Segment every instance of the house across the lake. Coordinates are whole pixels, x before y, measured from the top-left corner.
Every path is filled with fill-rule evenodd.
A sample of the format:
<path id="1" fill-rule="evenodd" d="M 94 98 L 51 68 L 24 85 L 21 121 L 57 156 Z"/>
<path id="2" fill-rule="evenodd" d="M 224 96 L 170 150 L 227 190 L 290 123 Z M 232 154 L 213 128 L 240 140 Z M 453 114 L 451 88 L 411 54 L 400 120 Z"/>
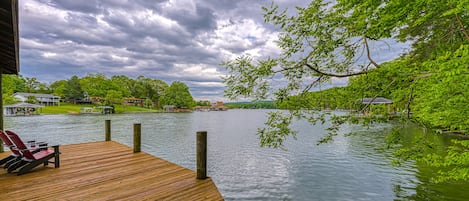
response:
<path id="1" fill-rule="evenodd" d="M 222 101 L 217 101 L 215 104 L 214 102 L 210 108 L 211 111 L 225 111 L 229 108 L 227 107 L 226 107 Z"/>
<path id="2" fill-rule="evenodd" d="M 26 93 L 18 92 L 13 94 L 14 97 L 19 99 L 21 102 L 25 102 L 27 101 L 29 97 L 33 97 L 37 100 L 37 104 L 45 106 L 59 106 L 60 102 L 60 97 L 58 96 L 54 96 L 53 94 L 49 94 L 31 93 Z"/>

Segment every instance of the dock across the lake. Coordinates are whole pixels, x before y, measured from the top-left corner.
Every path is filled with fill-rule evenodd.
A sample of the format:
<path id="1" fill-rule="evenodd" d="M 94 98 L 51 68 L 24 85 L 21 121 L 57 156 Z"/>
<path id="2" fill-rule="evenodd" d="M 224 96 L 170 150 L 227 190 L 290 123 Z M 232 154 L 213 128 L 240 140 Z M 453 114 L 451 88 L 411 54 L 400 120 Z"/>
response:
<path id="1" fill-rule="evenodd" d="M 60 146 L 60 168 L 55 168 L 51 165 L 45 167 L 41 166 L 26 174 L 18 176 L 0 168 L 0 200 L 7 200 L 224 200 L 213 181 L 209 178 L 202 180 L 196 179 L 196 172 L 143 152 L 134 153 L 131 148 L 113 141 L 104 141 Z M 0 153 L 0 158 L 6 157 L 9 153 Z"/>

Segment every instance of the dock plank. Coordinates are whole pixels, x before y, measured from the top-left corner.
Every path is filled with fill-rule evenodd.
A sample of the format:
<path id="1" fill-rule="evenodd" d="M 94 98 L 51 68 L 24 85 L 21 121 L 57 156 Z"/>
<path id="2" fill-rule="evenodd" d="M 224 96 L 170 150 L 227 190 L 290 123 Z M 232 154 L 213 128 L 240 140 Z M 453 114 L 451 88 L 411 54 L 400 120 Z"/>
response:
<path id="1" fill-rule="evenodd" d="M 196 173 L 191 170 L 142 152 L 134 154 L 131 148 L 116 142 L 107 142 L 97 142 L 60 146 L 61 168 L 53 168 L 53 164 L 45 167 L 37 167 L 32 172 L 19 176 L 13 173 L 7 173 L 6 170 L 0 169 L 0 198 L 7 200 L 223 200 L 222 196 L 211 179 L 197 180 Z M 9 153 L 0 153 L 0 158 L 6 157 Z"/>

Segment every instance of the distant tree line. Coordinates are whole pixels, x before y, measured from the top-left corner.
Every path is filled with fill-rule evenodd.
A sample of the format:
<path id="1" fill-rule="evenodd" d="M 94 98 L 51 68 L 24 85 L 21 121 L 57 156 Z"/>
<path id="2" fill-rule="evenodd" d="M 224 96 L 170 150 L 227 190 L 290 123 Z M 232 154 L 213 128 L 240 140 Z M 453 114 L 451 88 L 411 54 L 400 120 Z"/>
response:
<path id="1" fill-rule="evenodd" d="M 234 108 L 249 109 L 276 109 L 277 107 L 275 103 L 271 101 L 255 101 L 251 102 L 241 102 L 225 103 L 225 107 L 226 106 L 230 108 Z"/>
<path id="2" fill-rule="evenodd" d="M 122 75 L 113 76 L 109 78 L 103 74 L 89 74 L 81 78 L 75 75 L 65 80 L 59 80 L 49 84 L 39 82 L 36 78 L 26 78 L 20 75 L 3 75 L 3 100 L 4 104 L 11 104 L 17 102 L 12 95 L 17 92 L 38 93 L 53 94 L 60 97 L 64 100 L 68 100 L 75 103 L 88 100 L 94 98 L 102 104 L 121 104 L 124 98 L 137 98 L 143 100 L 144 106 L 155 106 L 160 108 L 165 105 L 173 105 L 179 108 L 192 108 L 196 103 L 190 93 L 188 86 L 182 82 L 176 81 L 169 85 L 161 80 L 140 76 L 135 79 Z"/>

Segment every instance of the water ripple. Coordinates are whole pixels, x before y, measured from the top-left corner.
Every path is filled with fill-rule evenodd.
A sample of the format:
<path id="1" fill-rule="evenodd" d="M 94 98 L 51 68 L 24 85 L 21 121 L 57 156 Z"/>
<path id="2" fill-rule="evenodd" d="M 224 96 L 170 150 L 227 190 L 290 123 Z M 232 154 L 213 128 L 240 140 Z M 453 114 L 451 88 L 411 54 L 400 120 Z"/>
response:
<path id="1" fill-rule="evenodd" d="M 295 122 L 293 126 L 300 131 L 297 136 L 297 140 L 287 140 L 284 149 L 261 148 L 256 133 L 258 127 L 262 127 L 266 117 L 266 110 L 231 110 L 224 112 L 206 112 L 183 114 L 132 114 L 101 116 L 57 115 L 5 118 L 5 128 L 19 132 L 24 138 L 42 140 L 62 144 L 71 144 L 104 140 L 104 119 L 111 119 L 112 131 L 112 139 L 128 146 L 132 146 L 132 128 L 134 123 L 142 123 L 142 150 L 154 155 L 191 169 L 195 170 L 195 132 L 203 130 L 208 131 L 208 172 L 226 200 L 392 200 L 396 199 L 423 200 L 463 200 L 460 185 L 434 186 L 425 176 L 427 170 L 411 162 L 404 163 L 402 167 L 391 166 L 392 150 L 382 149 L 385 134 L 393 127 L 388 124 L 380 124 L 372 127 L 344 126 L 340 132 L 353 132 L 354 134 L 348 137 L 340 135 L 331 143 L 318 146 L 315 145 L 318 139 L 325 134 L 324 125 L 311 125 L 306 122 Z"/>

